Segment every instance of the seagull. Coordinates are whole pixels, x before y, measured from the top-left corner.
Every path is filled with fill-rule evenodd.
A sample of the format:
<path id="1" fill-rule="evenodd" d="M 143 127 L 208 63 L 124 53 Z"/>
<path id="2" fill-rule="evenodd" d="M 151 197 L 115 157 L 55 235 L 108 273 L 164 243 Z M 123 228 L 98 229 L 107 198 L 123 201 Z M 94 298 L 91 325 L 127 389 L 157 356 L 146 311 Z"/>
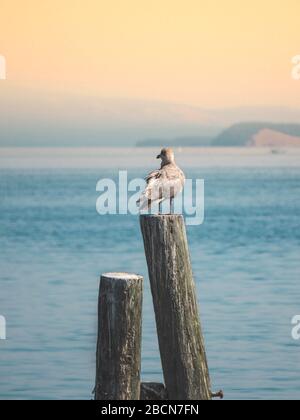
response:
<path id="1" fill-rule="evenodd" d="M 163 148 L 157 158 L 157 159 L 161 159 L 161 168 L 150 173 L 145 179 L 147 184 L 145 189 L 137 203 L 141 211 L 142 210 L 151 209 L 152 204 L 159 204 L 159 215 L 161 212 L 161 205 L 163 201 L 169 199 L 170 201 L 170 213 L 174 212 L 174 199 L 176 195 L 182 191 L 185 181 L 185 176 L 181 169 L 176 164 L 173 150 L 170 148 Z"/>

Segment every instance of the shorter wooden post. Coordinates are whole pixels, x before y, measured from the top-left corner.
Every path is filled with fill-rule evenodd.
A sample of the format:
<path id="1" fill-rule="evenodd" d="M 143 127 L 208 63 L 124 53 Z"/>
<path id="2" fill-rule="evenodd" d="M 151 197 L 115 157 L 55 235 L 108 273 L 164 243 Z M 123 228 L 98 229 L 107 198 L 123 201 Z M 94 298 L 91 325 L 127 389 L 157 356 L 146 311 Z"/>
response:
<path id="1" fill-rule="evenodd" d="M 137 275 L 124 273 L 108 273 L 101 276 L 99 299 L 98 320 L 98 333 L 96 379 L 95 400 L 140 400 L 140 395 L 141 343 L 142 321 L 142 307 L 143 277 Z"/>

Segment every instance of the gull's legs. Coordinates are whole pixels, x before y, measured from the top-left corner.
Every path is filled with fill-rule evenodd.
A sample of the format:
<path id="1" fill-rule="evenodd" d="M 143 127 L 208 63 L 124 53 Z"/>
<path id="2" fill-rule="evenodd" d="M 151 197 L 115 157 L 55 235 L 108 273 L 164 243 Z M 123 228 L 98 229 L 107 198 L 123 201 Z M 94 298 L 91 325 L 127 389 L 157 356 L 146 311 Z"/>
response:
<path id="1" fill-rule="evenodd" d="M 159 199 L 162 199 L 163 195 L 163 191 L 162 188 L 159 188 Z M 162 214 L 162 201 L 160 201 L 159 204 L 159 214 Z"/>
<path id="2" fill-rule="evenodd" d="M 174 214 L 174 202 L 175 192 L 174 187 L 171 187 L 170 194 L 170 214 Z"/>
<path id="3" fill-rule="evenodd" d="M 174 197 L 171 197 L 170 200 L 170 214 L 174 214 Z"/>

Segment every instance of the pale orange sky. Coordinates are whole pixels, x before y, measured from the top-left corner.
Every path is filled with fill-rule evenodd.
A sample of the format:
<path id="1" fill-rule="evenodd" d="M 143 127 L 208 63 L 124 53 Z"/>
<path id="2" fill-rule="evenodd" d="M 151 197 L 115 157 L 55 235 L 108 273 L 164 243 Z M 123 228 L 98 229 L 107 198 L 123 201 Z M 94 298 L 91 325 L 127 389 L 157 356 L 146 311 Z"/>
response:
<path id="1" fill-rule="evenodd" d="M 300 106 L 300 83 L 291 78 L 291 58 L 300 53 L 300 33 L 299 28 L 300 0 L 254 0 L 247 2 L 236 0 L 86 0 L 1 0 L 0 29 L 0 53 L 7 58 L 7 82 L 13 86 L 91 94 L 108 97 L 143 98 L 192 104 L 207 107 L 227 107 L 245 105 L 277 105 Z"/>

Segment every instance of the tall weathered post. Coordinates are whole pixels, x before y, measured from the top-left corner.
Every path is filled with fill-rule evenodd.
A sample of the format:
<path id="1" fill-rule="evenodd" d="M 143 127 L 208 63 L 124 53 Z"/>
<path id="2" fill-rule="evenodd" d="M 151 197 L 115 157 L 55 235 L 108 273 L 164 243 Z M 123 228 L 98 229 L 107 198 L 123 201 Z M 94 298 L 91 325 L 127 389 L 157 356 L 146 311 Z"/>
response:
<path id="1" fill-rule="evenodd" d="M 137 275 L 124 273 L 108 273 L 101 276 L 99 299 L 98 320 L 98 333 L 96 379 L 95 396 L 95 400 L 140 400 L 141 343 L 142 329 L 142 308 L 143 278 Z"/>
<path id="2" fill-rule="evenodd" d="M 191 266 L 184 220 L 181 215 L 142 215 L 140 221 L 144 242 L 155 312 L 158 336 L 164 376 L 169 400 L 208 400 L 212 398 L 208 368 L 203 337 L 200 322 L 194 281 Z"/>

